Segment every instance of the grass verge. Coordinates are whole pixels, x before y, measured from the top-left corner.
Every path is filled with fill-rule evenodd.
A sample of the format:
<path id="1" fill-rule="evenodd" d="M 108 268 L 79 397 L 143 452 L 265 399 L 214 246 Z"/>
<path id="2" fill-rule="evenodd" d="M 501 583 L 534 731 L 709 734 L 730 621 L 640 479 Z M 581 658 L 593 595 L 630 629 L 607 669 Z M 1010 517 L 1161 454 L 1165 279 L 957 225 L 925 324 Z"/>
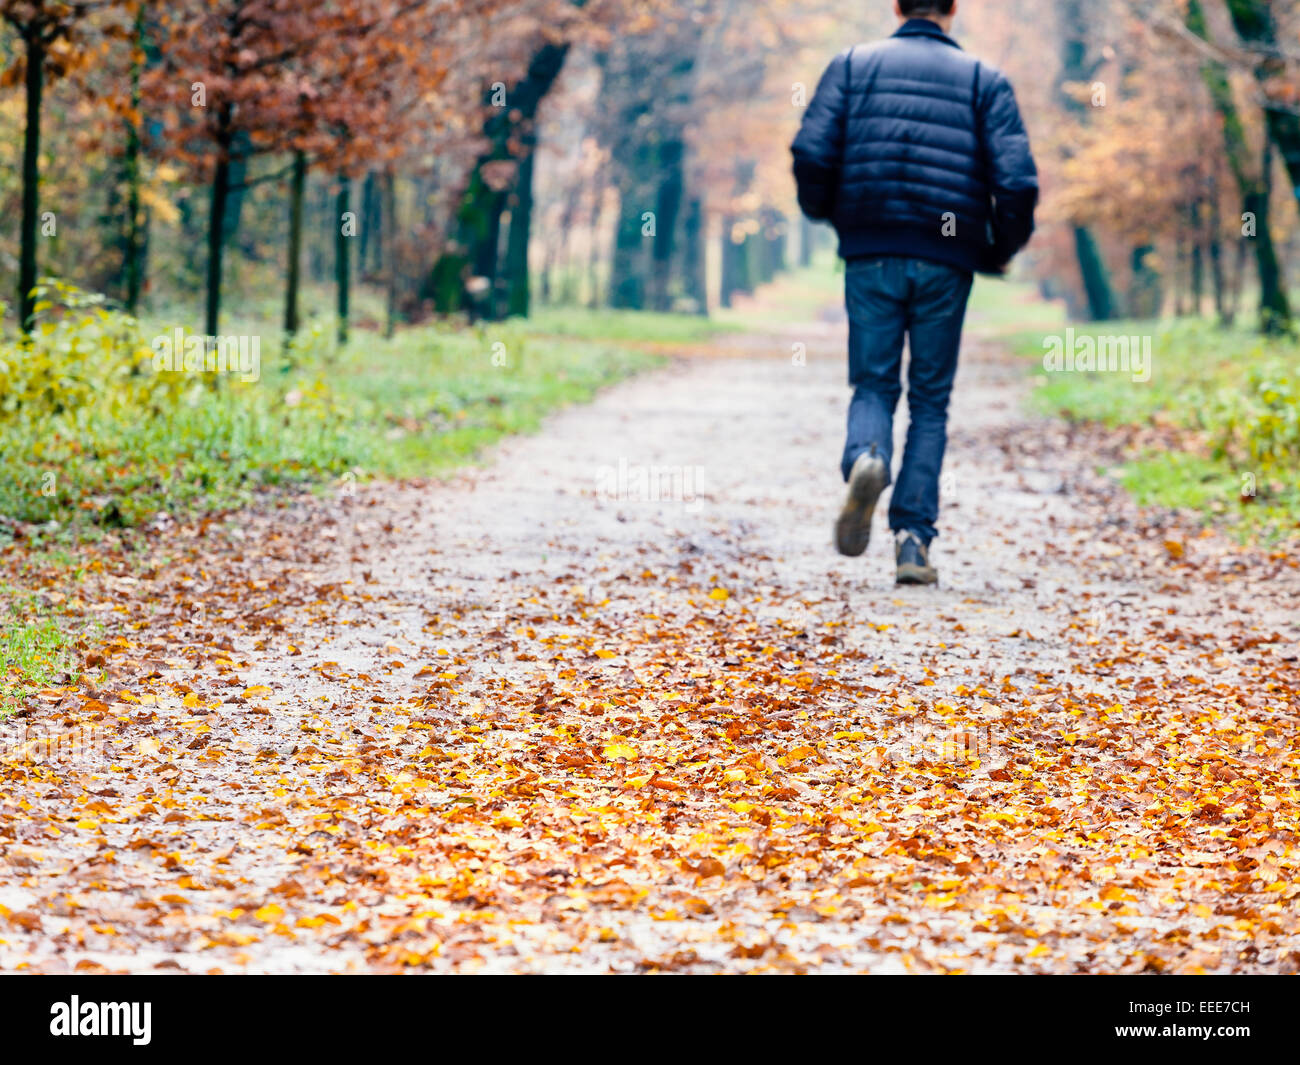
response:
<path id="1" fill-rule="evenodd" d="M 1193 510 L 1223 525 L 1240 538 L 1272 543 L 1295 537 L 1300 529 L 1300 490 L 1295 473 L 1300 457 L 1300 349 L 1292 339 L 1266 339 L 1246 328 L 1223 329 L 1206 320 L 1123 321 L 1067 327 L 1061 320 L 1012 329 L 1007 336 L 1014 352 L 1038 363 L 1040 382 L 1033 402 L 1045 412 L 1124 434 L 1129 459 L 1112 471 L 1142 504 Z M 1048 368 L 1045 357 L 1058 340 L 1064 346 L 1072 336 L 1076 353 L 1110 351 L 1111 338 L 1126 338 L 1130 351 L 1149 352 L 1149 381 L 1131 360 L 1129 370 Z"/>
<path id="2" fill-rule="evenodd" d="M 703 320 L 570 311 L 545 313 L 537 320 L 466 329 L 434 324 L 406 330 L 390 340 L 361 331 L 340 351 L 318 326 L 286 352 L 268 322 L 234 319 L 227 335 L 251 338 L 260 354 L 254 374 L 157 373 L 154 364 L 156 338 L 174 336 L 175 324 L 161 318 L 139 323 L 92 304 L 49 307 L 32 349 L 10 342 L 0 352 L 0 513 L 18 523 L 92 535 L 96 529 L 135 526 L 162 512 L 175 516 L 237 508 L 268 488 L 309 486 L 340 478 L 435 476 L 464 463 L 507 434 L 530 431 L 549 413 L 659 361 L 655 348 L 709 337 L 720 328 Z"/>
<path id="3" fill-rule="evenodd" d="M 13 713 L 28 695 L 49 685 L 72 668 L 71 637 L 60 624 L 57 616 L 38 603 L 35 597 L 8 587 L 0 587 L 0 598 L 4 598 L 3 625 L 0 629 L 0 719 Z"/>

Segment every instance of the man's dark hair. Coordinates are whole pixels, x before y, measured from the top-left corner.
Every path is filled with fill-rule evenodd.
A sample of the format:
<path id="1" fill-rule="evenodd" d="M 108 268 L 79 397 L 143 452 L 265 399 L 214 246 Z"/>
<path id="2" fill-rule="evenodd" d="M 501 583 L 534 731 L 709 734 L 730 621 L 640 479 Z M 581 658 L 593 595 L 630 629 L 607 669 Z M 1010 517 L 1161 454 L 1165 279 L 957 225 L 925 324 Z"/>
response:
<path id="1" fill-rule="evenodd" d="M 899 0 L 900 9 L 905 16 L 946 15 L 951 14 L 954 0 Z"/>

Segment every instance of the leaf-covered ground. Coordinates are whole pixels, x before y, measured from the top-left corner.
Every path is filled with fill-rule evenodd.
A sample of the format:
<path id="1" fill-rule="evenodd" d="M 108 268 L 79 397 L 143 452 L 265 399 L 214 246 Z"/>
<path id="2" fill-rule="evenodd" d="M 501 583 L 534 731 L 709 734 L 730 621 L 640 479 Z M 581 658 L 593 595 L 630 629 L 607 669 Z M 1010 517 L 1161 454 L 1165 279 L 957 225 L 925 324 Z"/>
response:
<path id="1" fill-rule="evenodd" d="M 691 360 L 616 388 L 502 448 L 493 466 L 448 483 L 373 487 L 332 503 L 167 532 L 146 562 L 109 559 L 69 605 L 104 620 L 114 640 L 88 657 L 77 689 L 50 689 L 0 728 L 0 967 L 7 970 L 458 971 L 1294 972 L 1300 969 L 1296 557 L 1249 553 L 1161 514 L 1141 513 L 1091 471 L 1094 440 L 1020 413 L 1020 372 L 987 343 L 970 345 L 955 407 L 938 590 L 896 590 L 884 530 L 864 561 L 838 559 L 829 546 L 845 395 L 841 327 L 828 325 L 733 344 L 729 358 Z M 679 499 L 638 501 L 637 469 L 677 468 Z M 791 362 L 792 344 L 809 345 L 808 365 Z"/>

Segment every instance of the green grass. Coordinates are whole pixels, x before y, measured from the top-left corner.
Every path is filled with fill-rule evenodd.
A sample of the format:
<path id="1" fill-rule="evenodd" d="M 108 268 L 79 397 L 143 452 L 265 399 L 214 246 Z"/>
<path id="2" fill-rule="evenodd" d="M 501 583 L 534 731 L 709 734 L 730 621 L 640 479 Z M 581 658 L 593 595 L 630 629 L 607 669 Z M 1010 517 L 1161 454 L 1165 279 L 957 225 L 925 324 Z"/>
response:
<path id="1" fill-rule="evenodd" d="M 736 301 L 741 305 L 728 309 L 720 309 L 714 314 L 717 320 L 738 331 L 794 323 L 800 324 L 817 320 L 828 308 L 842 307 L 844 298 L 844 263 L 830 251 L 818 253 L 809 267 L 796 267 L 778 275 L 772 282 L 760 289 L 756 301 L 742 296 Z"/>
<path id="2" fill-rule="evenodd" d="M 1258 485 L 1253 474 L 1239 472 L 1212 458 L 1178 451 L 1151 451 L 1122 466 L 1114 472 L 1140 505 L 1154 505 L 1196 511 L 1221 522 L 1241 539 L 1257 537 L 1268 543 L 1293 535 L 1300 517 L 1300 487 L 1293 480 L 1273 479 Z"/>
<path id="3" fill-rule="evenodd" d="M 1066 325 L 1066 312 L 1062 302 L 1042 300 L 1037 285 L 1030 282 L 977 276 L 973 288 L 967 316 L 967 327 L 975 332 L 1001 334 L 1035 331 L 1053 331 Z"/>
<path id="4" fill-rule="evenodd" d="M 1295 535 L 1300 525 L 1300 492 L 1294 472 L 1300 460 L 1300 349 L 1292 339 L 1265 339 L 1247 326 L 1223 329 L 1201 318 L 1159 321 L 1126 321 L 1074 326 L 1075 335 L 1151 337 L 1151 380 L 1136 382 L 1131 374 L 1108 372 L 1047 372 L 1043 365 L 1046 337 L 1064 335 L 1064 323 L 1015 328 L 1008 337 L 1013 349 L 1033 363 L 1041 381 L 1033 401 L 1040 411 L 1111 427 L 1154 425 L 1162 429 L 1161 443 L 1134 456 L 1122 469 L 1113 471 L 1141 503 L 1193 510 L 1226 526 L 1243 538 L 1254 537 L 1270 542 Z"/>
<path id="5" fill-rule="evenodd" d="M 699 315 L 610 310 L 592 310 L 558 306 L 544 306 L 534 309 L 528 321 L 528 333 L 537 336 L 555 336 L 607 341 L 623 341 L 638 344 L 690 344 L 706 342 L 716 337 L 737 331 L 738 324 Z"/>
<path id="6" fill-rule="evenodd" d="M 41 609 L 33 597 L 0 586 L 0 597 L 6 601 L 4 624 L 0 631 L 0 719 L 18 709 L 27 694 L 52 684 L 57 676 L 71 669 L 70 638 L 55 616 Z"/>
<path id="7" fill-rule="evenodd" d="M 589 399 L 599 389 L 658 362 L 655 357 L 626 346 L 633 332 L 628 321 L 595 322 L 589 312 L 570 312 L 567 320 L 556 317 L 545 323 L 509 324 L 471 331 L 455 331 L 428 327 L 399 334 L 393 341 L 353 345 L 327 363 L 330 380 L 347 381 L 345 394 L 353 412 L 337 442 L 346 449 L 351 465 L 366 474 L 401 477 L 433 475 L 470 460 L 504 435 L 535 430 L 546 414 L 568 404 Z M 678 324 L 648 321 L 636 339 L 674 344 L 683 331 Z"/>
<path id="8" fill-rule="evenodd" d="M 685 316 L 599 313 L 570 309 L 539 314 L 538 320 L 467 329 L 435 324 L 404 330 L 391 340 L 359 330 L 341 352 L 322 327 L 304 338 L 291 354 L 281 351 L 273 324 L 234 316 L 222 331 L 261 337 L 260 380 L 248 383 L 231 376 L 173 375 L 161 385 L 150 367 L 150 339 L 176 327 L 163 315 L 137 325 L 111 315 L 59 326 L 33 359 L 9 344 L 10 394 L 23 401 L 0 411 L 0 513 L 37 526 L 52 523 L 79 534 L 99 528 L 136 526 L 162 511 L 177 515 L 238 508 L 269 488 L 313 486 L 344 476 L 412 477 L 437 475 L 471 460 L 506 434 L 535 430 L 546 414 L 659 361 L 653 347 L 705 339 L 724 327 Z M 133 358 L 144 372 L 131 372 Z"/>

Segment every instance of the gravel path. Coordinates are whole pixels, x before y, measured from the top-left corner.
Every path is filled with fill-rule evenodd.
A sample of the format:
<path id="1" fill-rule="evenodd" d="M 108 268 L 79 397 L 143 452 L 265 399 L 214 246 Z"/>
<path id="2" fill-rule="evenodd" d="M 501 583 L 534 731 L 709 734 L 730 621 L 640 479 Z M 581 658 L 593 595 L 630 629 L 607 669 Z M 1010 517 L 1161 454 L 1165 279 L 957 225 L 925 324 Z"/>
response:
<path id="1" fill-rule="evenodd" d="M 968 342 L 955 402 L 935 589 L 896 589 L 883 513 L 866 559 L 841 560 L 830 547 L 845 406 L 842 323 L 831 320 L 750 338 L 624 384 L 501 447 L 489 465 L 444 483 L 369 486 L 337 500 L 177 533 L 166 547 L 183 560 L 134 576 L 106 575 L 98 607 L 121 628 L 96 687 L 49 695 L 0 731 L 0 968 L 228 971 L 1297 971 L 1297 570 L 1293 557 L 1238 550 L 1172 516 L 1143 514 L 1094 472 L 1105 438 L 1024 414 L 1025 374 L 986 339 Z"/>

